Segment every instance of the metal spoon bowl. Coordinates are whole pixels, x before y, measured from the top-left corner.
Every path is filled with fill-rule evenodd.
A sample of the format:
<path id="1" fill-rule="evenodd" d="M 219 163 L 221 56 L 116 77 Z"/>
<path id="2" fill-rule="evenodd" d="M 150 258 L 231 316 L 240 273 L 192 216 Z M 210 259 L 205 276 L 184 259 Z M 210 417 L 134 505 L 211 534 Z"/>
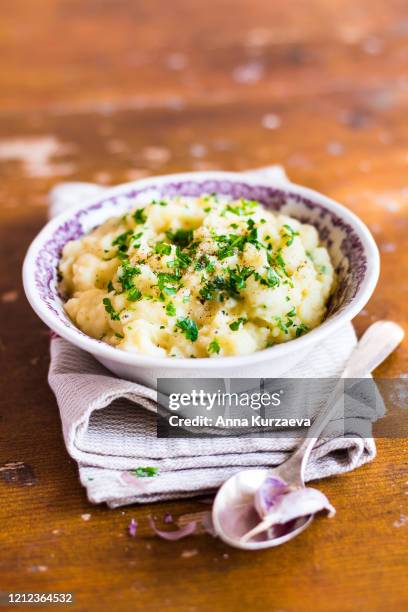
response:
<path id="1" fill-rule="evenodd" d="M 301 517 L 289 532 L 277 537 L 270 538 L 267 531 L 244 543 L 241 538 L 250 530 L 258 525 L 260 520 L 254 508 L 253 501 L 256 491 L 268 476 L 272 475 L 279 476 L 279 467 L 275 470 L 261 469 L 250 469 L 239 472 L 227 480 L 219 490 L 214 501 L 212 517 L 215 531 L 230 546 L 247 550 L 257 550 L 277 546 L 286 542 L 305 530 L 313 520 L 313 516 Z M 234 516 L 238 513 L 239 509 L 242 509 L 242 520 L 241 525 L 231 521 L 231 508 L 235 509 Z"/>

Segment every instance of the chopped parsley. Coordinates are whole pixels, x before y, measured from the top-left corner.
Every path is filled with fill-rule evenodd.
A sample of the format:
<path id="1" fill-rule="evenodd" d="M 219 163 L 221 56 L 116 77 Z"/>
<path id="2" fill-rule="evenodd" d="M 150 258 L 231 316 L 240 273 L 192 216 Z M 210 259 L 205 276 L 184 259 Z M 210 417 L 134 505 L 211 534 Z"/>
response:
<path id="1" fill-rule="evenodd" d="M 267 272 L 265 280 L 266 284 L 268 287 L 272 287 L 279 286 L 280 282 L 280 279 L 274 268 L 270 267 L 267 270 Z"/>
<path id="2" fill-rule="evenodd" d="M 191 257 L 187 254 L 183 252 L 178 245 L 176 248 L 176 255 L 175 259 L 168 263 L 168 265 L 176 270 L 179 275 L 181 270 L 187 269 L 191 262 Z"/>
<path id="3" fill-rule="evenodd" d="M 309 331 L 309 329 L 306 325 L 302 323 L 303 324 L 299 324 L 296 329 L 296 338 L 300 337 L 303 333 L 305 333 Z"/>
<path id="4" fill-rule="evenodd" d="M 247 321 L 247 319 L 242 317 L 241 317 L 229 325 L 230 329 L 233 331 L 237 331 L 239 328 L 241 324 L 245 324 Z"/>
<path id="5" fill-rule="evenodd" d="M 234 205 L 230 204 L 227 205 L 225 210 L 239 216 L 247 216 L 253 213 L 255 209 L 259 206 L 259 202 L 251 200 L 247 200 L 243 198 L 241 198 L 238 204 Z"/>
<path id="6" fill-rule="evenodd" d="M 137 477 L 153 477 L 158 475 L 159 468 L 155 467 L 138 467 L 130 471 L 131 474 Z"/>
<path id="7" fill-rule="evenodd" d="M 289 278 L 289 275 L 286 269 L 286 265 L 281 253 L 279 249 L 278 251 L 275 255 L 271 255 L 269 252 L 267 255 L 268 262 L 271 267 L 275 268 L 275 270 L 279 271 L 282 276 L 282 274 L 285 276 Z"/>
<path id="8" fill-rule="evenodd" d="M 146 210 L 143 208 L 137 208 L 133 215 L 133 218 L 137 225 L 138 224 L 143 224 L 146 222 L 147 218 L 147 217 L 144 211 Z"/>
<path id="9" fill-rule="evenodd" d="M 246 280 L 254 273 L 254 269 L 251 267 L 242 267 L 238 266 L 234 269 L 230 268 L 227 269 L 227 275 L 225 276 L 218 275 L 211 279 L 205 282 L 199 293 L 202 299 L 207 300 L 213 300 L 217 298 L 221 298 L 220 301 L 223 301 L 223 296 L 224 292 L 228 297 L 238 297 L 241 290 L 246 287 Z"/>
<path id="10" fill-rule="evenodd" d="M 207 351 L 208 349 L 208 353 L 212 353 L 219 354 L 219 353 L 221 349 L 220 345 L 217 339 L 215 337 L 210 343 L 208 346 Z"/>
<path id="11" fill-rule="evenodd" d="M 247 222 L 247 226 L 248 232 L 244 234 L 214 235 L 214 239 L 218 246 L 218 251 L 215 253 L 220 261 L 235 254 L 238 252 L 243 252 L 244 248 L 247 243 L 252 244 L 259 250 L 262 246 L 258 239 L 258 231 L 253 220 L 249 219 Z"/>
<path id="12" fill-rule="evenodd" d="M 175 328 L 181 330 L 187 339 L 193 342 L 197 341 L 198 335 L 198 329 L 196 323 L 191 318 L 185 317 L 186 318 L 178 319 Z"/>
<path id="13" fill-rule="evenodd" d="M 133 286 L 128 290 L 127 295 L 128 299 L 133 302 L 136 301 L 140 300 L 142 297 L 142 293 L 137 287 Z"/>
<path id="14" fill-rule="evenodd" d="M 155 253 L 162 255 L 170 255 L 171 253 L 171 245 L 163 242 L 157 242 L 155 246 Z"/>
<path id="15" fill-rule="evenodd" d="M 277 326 L 283 333 L 288 334 L 289 332 L 289 328 L 293 326 L 297 328 L 295 333 L 296 337 L 298 337 L 308 330 L 308 327 L 302 323 L 297 326 L 293 320 L 296 315 L 296 309 L 292 308 L 286 315 L 286 320 L 284 321 L 282 317 L 274 317 Z"/>
<path id="16" fill-rule="evenodd" d="M 280 278 L 276 271 L 273 267 L 268 267 L 266 271 L 266 276 L 262 277 L 259 273 L 255 273 L 254 278 L 261 284 L 266 286 L 270 288 L 276 287 L 280 285 Z"/>
<path id="17" fill-rule="evenodd" d="M 218 198 L 216 193 L 214 191 L 213 193 L 205 195 L 202 197 L 203 201 L 207 203 L 211 202 L 211 201 L 216 203 L 218 202 Z"/>
<path id="18" fill-rule="evenodd" d="M 160 272 L 157 273 L 158 285 L 159 290 L 161 299 L 164 299 L 164 294 L 169 295 L 175 295 L 177 291 L 180 287 L 180 275 L 176 274 L 164 273 Z"/>
<path id="19" fill-rule="evenodd" d="M 283 238 L 287 238 L 286 245 L 286 246 L 290 246 L 293 243 L 295 236 L 299 236 L 299 232 L 295 231 L 290 225 L 284 223 L 283 228 L 284 228 L 283 233 Z"/>
<path id="20" fill-rule="evenodd" d="M 259 250 L 263 245 L 259 242 L 258 237 L 258 231 L 253 220 L 250 218 L 247 222 L 247 225 L 249 232 L 246 238 L 248 243 L 252 244 Z"/>
<path id="21" fill-rule="evenodd" d="M 119 321 L 120 319 L 119 313 L 115 310 L 109 298 L 104 298 L 103 301 L 103 305 L 104 303 L 105 310 L 109 315 L 112 320 L 116 320 Z"/>
<path id="22" fill-rule="evenodd" d="M 124 291 L 131 289 L 134 285 L 133 280 L 134 276 L 142 274 L 140 268 L 132 266 L 128 259 L 122 259 L 121 264 L 121 271 L 118 277 Z"/>
<path id="23" fill-rule="evenodd" d="M 211 272 L 215 270 L 214 266 L 211 262 L 209 258 L 206 254 L 204 254 L 199 257 L 194 266 L 194 270 L 198 271 L 200 270 L 204 270 L 204 268 L 207 272 Z"/>
<path id="24" fill-rule="evenodd" d="M 254 272 L 254 268 L 250 267 L 240 267 L 238 264 L 235 269 L 228 268 L 229 283 L 230 293 L 237 294 L 241 290 L 246 287 L 246 281 Z"/>
<path id="25" fill-rule="evenodd" d="M 143 232 L 140 232 L 134 236 L 134 239 L 137 240 L 133 245 L 133 248 L 137 249 L 140 248 L 140 241 L 137 241 L 140 239 L 143 234 Z"/>
<path id="26" fill-rule="evenodd" d="M 123 252 L 127 252 L 133 232 L 132 230 L 127 230 L 127 231 L 117 236 L 112 242 L 112 246 L 117 246 L 119 251 Z"/>
<path id="27" fill-rule="evenodd" d="M 247 241 L 247 237 L 245 235 L 235 234 L 231 234 L 229 235 L 219 235 L 214 237 L 214 238 L 218 245 L 218 250 L 216 254 L 218 259 L 222 260 L 226 258 L 234 255 L 237 251 L 242 252 Z"/>
<path id="28" fill-rule="evenodd" d="M 173 303 L 171 302 L 169 302 L 166 306 L 165 310 L 167 315 L 171 316 L 175 316 L 176 314 L 176 309 Z"/>
<path id="29" fill-rule="evenodd" d="M 284 333 L 288 335 L 289 331 L 287 323 L 285 323 L 281 317 L 277 316 L 275 317 L 273 317 L 276 322 L 277 327 Z"/>
<path id="30" fill-rule="evenodd" d="M 174 232 L 169 229 L 166 233 L 167 238 L 174 244 L 180 247 L 184 248 L 189 246 L 193 239 L 193 230 L 178 229 Z"/>

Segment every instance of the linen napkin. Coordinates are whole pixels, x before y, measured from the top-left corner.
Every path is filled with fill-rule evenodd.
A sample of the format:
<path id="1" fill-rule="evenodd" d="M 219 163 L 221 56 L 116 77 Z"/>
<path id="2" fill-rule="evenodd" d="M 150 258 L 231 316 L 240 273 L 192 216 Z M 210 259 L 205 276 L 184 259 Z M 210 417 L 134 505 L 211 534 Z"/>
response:
<path id="1" fill-rule="evenodd" d="M 133 503 L 143 503 L 211 493 L 236 471 L 247 468 L 276 466 L 284 461 L 299 442 L 298 438 L 252 438 L 232 437 L 217 439 L 212 438 L 160 439 L 156 438 L 156 391 L 143 385 L 120 379 L 106 369 L 90 355 L 57 336 L 51 339 L 51 360 L 49 372 L 49 384 L 54 392 L 59 406 L 65 443 L 69 454 L 78 462 L 81 483 L 86 488 L 89 501 L 93 503 L 105 502 L 112 508 Z M 339 430 L 332 426 L 315 446 L 311 454 L 306 471 L 306 480 L 324 477 L 352 470 L 372 460 L 377 452 L 373 438 L 362 436 L 358 423 L 359 418 L 374 420 L 384 413 L 381 402 L 376 410 L 346 419 Z M 356 342 L 353 326 L 349 323 L 326 340 L 305 360 L 282 376 L 294 378 L 335 378 L 340 374 Z M 50 217 L 96 193 L 102 193 L 105 188 L 87 183 L 64 183 L 51 190 L 49 211 Z M 264 180 L 271 179 L 275 183 L 289 184 L 288 180 L 281 166 L 272 166 L 250 172 Z M 158 467 L 158 475 L 150 478 L 134 478 L 129 472 L 138 467 Z"/>

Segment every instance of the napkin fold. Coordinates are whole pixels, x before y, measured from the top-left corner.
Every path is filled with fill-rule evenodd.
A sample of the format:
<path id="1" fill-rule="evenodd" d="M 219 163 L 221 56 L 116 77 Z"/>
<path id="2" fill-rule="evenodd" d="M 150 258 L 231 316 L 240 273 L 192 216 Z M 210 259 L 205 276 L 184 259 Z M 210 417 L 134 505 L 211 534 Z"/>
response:
<path id="1" fill-rule="evenodd" d="M 64 438 L 68 452 L 78 463 L 81 484 L 86 488 L 89 501 L 93 503 L 105 502 L 111 508 L 133 503 L 143 503 L 211 493 L 236 471 L 253 467 L 273 467 L 285 461 L 298 443 L 299 438 L 244 438 L 240 437 L 216 438 L 157 439 L 156 434 L 156 391 L 143 385 L 117 378 L 90 355 L 57 336 L 51 339 L 51 359 L 49 373 L 49 383 L 56 397 L 60 411 Z M 329 428 L 313 449 L 306 470 L 306 481 L 352 470 L 372 460 L 376 453 L 375 441 L 369 437 L 362 437 L 358 423 L 359 417 L 372 421 L 383 414 L 383 406 L 379 402 L 375 412 L 344 420 L 340 429 Z M 335 378 L 339 376 L 356 342 L 354 330 L 350 322 L 326 340 L 305 360 L 282 376 L 293 378 Z M 103 191 L 102 187 L 87 183 L 64 183 L 53 189 L 50 195 L 50 217 L 86 198 Z M 282 168 L 278 165 L 250 172 L 264 179 L 284 184 L 289 182 Z M 146 466 L 158 468 L 158 476 L 134 479 L 129 473 L 133 469 Z"/>

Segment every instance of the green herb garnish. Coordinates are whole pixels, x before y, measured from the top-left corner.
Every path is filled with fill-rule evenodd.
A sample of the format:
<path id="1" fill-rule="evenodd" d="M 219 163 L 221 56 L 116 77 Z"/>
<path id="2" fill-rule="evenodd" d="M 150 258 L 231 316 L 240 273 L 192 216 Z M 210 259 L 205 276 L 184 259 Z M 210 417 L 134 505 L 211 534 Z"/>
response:
<path id="1" fill-rule="evenodd" d="M 147 217 L 144 211 L 146 209 L 142 208 L 137 208 L 133 215 L 133 218 L 137 225 L 138 224 L 143 224 L 146 222 L 147 218 Z"/>
<path id="2" fill-rule="evenodd" d="M 303 324 L 299 324 L 296 329 L 296 338 L 300 337 L 303 333 L 305 333 L 309 331 L 309 329 L 306 325 L 302 323 Z"/>
<path id="3" fill-rule="evenodd" d="M 176 248 L 176 255 L 175 259 L 168 263 L 169 267 L 173 267 L 180 275 L 180 270 L 184 270 L 188 268 L 188 267 L 191 262 L 191 257 L 182 251 L 178 245 Z"/>
<path id="4" fill-rule="evenodd" d="M 175 316 L 176 314 L 176 309 L 173 303 L 171 302 L 169 302 L 166 306 L 165 310 L 167 315 L 171 316 Z"/>
<path id="5" fill-rule="evenodd" d="M 201 255 L 194 265 L 194 269 L 197 271 L 205 269 L 207 272 L 211 272 L 215 270 L 214 266 L 211 262 L 208 256 L 204 254 L 205 255 Z"/>
<path id="6" fill-rule="evenodd" d="M 187 339 L 193 342 L 197 341 L 198 335 L 198 329 L 196 324 L 191 318 L 185 317 L 186 318 L 179 319 L 176 324 L 175 328 L 181 330 L 184 334 Z"/>
<path id="7" fill-rule="evenodd" d="M 246 216 L 252 214 L 259 204 L 257 201 L 247 200 L 242 198 L 237 205 L 228 204 L 225 210 L 239 216 Z"/>
<path id="8" fill-rule="evenodd" d="M 142 298 L 142 293 L 137 287 L 133 286 L 128 290 L 127 295 L 128 299 L 133 302 L 138 301 Z"/>
<path id="9" fill-rule="evenodd" d="M 155 246 L 155 253 L 157 253 L 161 255 L 170 255 L 171 253 L 171 245 L 168 244 L 163 242 L 157 242 Z"/>
<path id="10" fill-rule="evenodd" d="M 237 251 L 242 252 L 247 241 L 247 237 L 245 235 L 235 234 L 228 235 L 219 235 L 214 237 L 214 238 L 218 245 L 218 250 L 216 254 L 218 259 L 222 260 L 235 254 Z"/>
<path id="11" fill-rule="evenodd" d="M 208 346 L 207 351 L 208 349 L 208 353 L 214 353 L 219 354 L 221 348 L 219 343 L 217 339 L 215 337 L 210 343 Z"/>
<path id="12" fill-rule="evenodd" d="M 288 239 L 286 242 L 286 246 L 290 246 L 293 242 L 294 241 L 294 237 L 299 235 L 299 232 L 295 231 L 290 225 L 284 223 L 283 228 L 285 228 L 283 232 L 283 237 Z"/>
<path id="13" fill-rule="evenodd" d="M 278 328 L 284 333 L 287 334 L 289 333 L 288 327 L 282 319 L 283 318 L 276 316 L 278 317 L 274 317 L 275 320 Z"/>
<path id="14" fill-rule="evenodd" d="M 239 328 L 241 324 L 245 324 L 247 321 L 247 319 L 241 317 L 229 325 L 230 329 L 233 331 L 237 331 Z"/>
<path id="15" fill-rule="evenodd" d="M 218 200 L 216 192 L 212 192 L 214 193 L 208 194 L 202 197 L 203 201 L 207 203 L 212 201 L 217 202 L 218 202 Z"/>
<path id="16" fill-rule="evenodd" d="M 268 262 L 270 265 L 272 267 L 279 272 L 285 276 L 289 278 L 289 275 L 286 269 L 286 265 L 284 260 L 279 249 L 277 253 L 273 255 L 269 253 L 267 255 Z"/>
<path id="17" fill-rule="evenodd" d="M 140 241 L 133 243 L 133 248 L 137 249 L 140 248 Z M 137 240 L 143 235 L 143 232 L 140 232 L 134 236 L 134 239 Z"/>
<path id="18" fill-rule="evenodd" d="M 103 305 L 104 303 L 105 310 L 109 315 L 112 320 L 116 320 L 119 321 L 120 319 L 119 313 L 115 310 L 109 298 L 104 298 L 103 301 Z"/>
<path id="19" fill-rule="evenodd" d="M 184 248 L 188 246 L 192 242 L 193 238 L 193 230 L 178 229 L 174 232 L 170 230 L 166 232 L 167 238 L 174 244 L 180 247 Z"/>
<path id="20" fill-rule="evenodd" d="M 170 295 L 175 295 L 180 286 L 180 275 L 176 273 L 174 274 L 166 273 L 162 273 L 160 271 L 157 275 L 158 283 L 158 287 L 160 291 L 160 295 L 163 300 L 164 298 L 163 294 Z"/>
<path id="21" fill-rule="evenodd" d="M 131 474 L 137 477 L 153 477 L 157 475 L 158 475 L 159 468 L 155 467 L 138 467 L 133 470 L 130 471 Z"/>
<path id="22" fill-rule="evenodd" d="M 226 276 L 217 275 L 212 279 L 208 280 L 199 291 L 200 296 L 205 300 L 213 300 L 217 298 L 223 298 L 223 293 L 230 297 L 238 297 L 241 290 L 246 287 L 246 280 L 254 273 L 254 269 L 250 267 L 242 267 L 238 266 L 234 269 L 228 267 Z"/>
<path id="23" fill-rule="evenodd" d="M 271 288 L 275 287 L 280 285 L 280 280 L 279 275 L 278 275 L 273 267 L 268 267 L 267 270 L 266 277 L 261 279 L 260 282 L 265 285 Z"/>
<path id="24" fill-rule="evenodd" d="M 112 242 L 112 246 L 117 246 L 119 251 L 126 252 L 128 249 L 133 232 L 132 230 L 127 230 L 127 231 L 117 236 Z"/>
<path id="25" fill-rule="evenodd" d="M 118 279 L 120 282 L 124 291 L 131 289 L 133 286 L 133 277 L 141 274 L 140 268 L 132 266 L 128 259 L 122 259 L 121 264 L 121 271 Z"/>

